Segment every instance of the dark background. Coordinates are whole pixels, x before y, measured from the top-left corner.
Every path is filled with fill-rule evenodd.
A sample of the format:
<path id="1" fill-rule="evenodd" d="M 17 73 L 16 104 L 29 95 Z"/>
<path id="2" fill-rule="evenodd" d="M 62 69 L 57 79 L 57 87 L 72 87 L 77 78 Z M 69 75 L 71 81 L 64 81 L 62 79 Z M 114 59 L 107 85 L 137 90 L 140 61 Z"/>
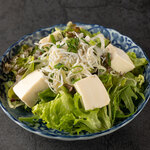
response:
<path id="1" fill-rule="evenodd" d="M 148 0 L 79 0 L 0 0 L 0 57 L 8 47 L 15 42 L 21 37 L 26 34 L 31 33 L 41 28 L 61 23 L 66 23 L 69 21 L 93 24 L 97 24 L 101 25 L 118 30 L 121 33 L 130 37 L 145 51 L 150 59 L 150 1 Z M 23 129 L 10 120 L 0 109 L 0 150 L 65 150 L 69 149 L 74 150 L 82 149 L 89 150 L 99 149 L 103 150 L 150 150 L 150 102 L 148 102 L 146 106 L 139 116 L 130 123 L 118 131 L 112 134 L 102 137 L 91 140 L 85 141 L 80 141 L 66 142 L 48 139 L 44 138 L 28 132 Z"/>

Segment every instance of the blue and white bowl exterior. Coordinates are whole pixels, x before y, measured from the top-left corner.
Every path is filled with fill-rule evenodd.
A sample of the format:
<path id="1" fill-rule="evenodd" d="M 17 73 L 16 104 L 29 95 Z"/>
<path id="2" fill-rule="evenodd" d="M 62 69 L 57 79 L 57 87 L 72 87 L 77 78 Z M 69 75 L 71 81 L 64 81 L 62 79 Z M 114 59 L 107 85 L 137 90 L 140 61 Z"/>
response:
<path id="1" fill-rule="evenodd" d="M 13 109 L 9 108 L 8 104 L 6 99 L 1 99 L 0 101 L 0 105 L 2 109 L 7 115 L 7 116 L 20 126 L 29 131 L 39 135 L 45 137 L 53 139 L 66 140 L 70 141 L 73 140 L 85 140 L 94 138 L 109 134 L 113 132 L 126 125 L 127 124 L 138 115 L 148 101 L 150 96 L 150 64 L 148 64 L 146 68 L 145 74 L 145 78 L 148 84 L 146 89 L 145 89 L 144 93 L 146 100 L 141 102 L 136 112 L 131 116 L 115 126 L 107 130 L 96 133 L 91 134 L 87 133 L 83 135 L 71 135 L 68 133 L 61 131 L 60 131 L 53 129 L 48 129 L 44 124 L 40 123 L 38 123 L 34 126 L 30 126 L 30 124 L 26 124 L 19 121 L 17 117 L 24 116 L 28 116 L 29 114 L 21 109 L 22 108 Z M 147 59 L 149 61 L 148 59 L 140 47 L 135 44 L 129 37 L 123 35 L 116 31 L 112 29 L 106 28 L 102 26 L 98 25 L 84 24 L 76 23 L 77 25 L 89 30 L 91 32 L 95 33 L 99 31 L 104 34 L 104 36 L 110 40 L 112 44 L 122 49 L 127 52 L 128 51 L 132 51 L 136 53 L 138 57 L 143 57 Z M 39 30 L 31 34 L 27 35 L 23 37 L 17 42 L 10 47 L 9 47 L 5 53 L 1 58 L 0 63 L 0 75 L 3 75 L 2 68 L 2 63 L 3 63 L 12 58 L 17 52 L 19 47 L 24 44 L 27 44 L 32 46 L 37 42 L 43 37 L 48 35 L 55 27 L 59 28 L 64 29 L 66 25 L 62 24 L 60 24 L 54 26 L 42 29 Z M 7 76 L 4 76 L 4 79 L 7 80 Z M 4 92 L 4 87 L 0 89 L 1 91 L 3 90 Z"/>

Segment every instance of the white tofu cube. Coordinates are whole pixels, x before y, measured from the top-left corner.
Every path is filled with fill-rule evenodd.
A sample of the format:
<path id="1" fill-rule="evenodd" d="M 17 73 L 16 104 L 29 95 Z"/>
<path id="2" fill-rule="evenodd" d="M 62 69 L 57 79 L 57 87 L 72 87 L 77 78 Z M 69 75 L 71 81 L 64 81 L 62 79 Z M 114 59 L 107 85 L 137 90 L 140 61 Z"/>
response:
<path id="1" fill-rule="evenodd" d="M 62 32 L 58 30 L 58 31 L 53 32 L 52 34 L 54 37 L 56 41 L 63 39 L 63 37 L 61 33 Z M 50 35 L 49 35 L 45 37 L 40 40 L 39 43 L 42 44 L 44 43 L 51 42 L 51 40 Z"/>
<path id="2" fill-rule="evenodd" d="M 135 67 L 133 63 L 130 59 L 128 55 L 121 49 L 116 47 L 111 44 L 109 44 L 106 48 L 106 49 L 111 55 L 111 68 L 117 72 L 122 74 L 125 73 L 126 73 L 134 69 Z"/>
<path id="3" fill-rule="evenodd" d="M 52 33 L 56 41 L 63 39 L 63 37 L 61 31 L 58 30 Z"/>
<path id="4" fill-rule="evenodd" d="M 74 85 L 77 91 L 81 96 L 82 97 L 81 102 L 83 105 L 86 111 L 87 110 L 92 110 L 96 108 L 100 108 L 105 106 L 109 104 L 110 100 L 108 93 L 100 79 L 99 79 L 97 75 L 92 75 L 88 77 L 87 77 L 76 82 Z"/>
<path id="5" fill-rule="evenodd" d="M 13 88 L 13 89 L 15 93 L 27 106 L 31 108 L 32 107 L 36 104 L 38 95 L 38 92 L 42 91 L 48 88 L 48 84 L 45 81 L 44 74 L 41 72 L 37 70 L 33 72 L 28 75 L 23 79 L 16 84 Z"/>

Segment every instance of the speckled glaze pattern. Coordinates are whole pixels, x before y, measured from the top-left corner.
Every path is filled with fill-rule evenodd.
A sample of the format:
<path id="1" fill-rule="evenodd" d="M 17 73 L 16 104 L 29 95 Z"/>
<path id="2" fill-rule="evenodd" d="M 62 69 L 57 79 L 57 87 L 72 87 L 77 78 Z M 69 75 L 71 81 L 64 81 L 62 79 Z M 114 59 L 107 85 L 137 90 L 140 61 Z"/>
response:
<path id="1" fill-rule="evenodd" d="M 37 123 L 33 126 L 20 122 L 17 118 L 21 116 L 27 116 L 31 115 L 20 108 L 14 109 L 9 108 L 6 98 L 5 91 L 4 87 L 0 87 L 3 94 L 1 96 L 0 102 L 0 106 L 10 119 L 11 119 L 16 123 L 25 129 L 36 134 L 49 138 L 63 140 L 85 140 L 90 139 L 108 134 L 113 132 L 124 126 L 137 116 L 144 107 L 148 100 L 150 96 L 150 64 L 148 64 L 145 71 L 144 75 L 147 83 L 147 87 L 144 92 L 144 93 L 146 100 L 144 101 L 141 100 L 141 102 L 136 112 L 131 116 L 115 126 L 114 126 L 110 129 L 100 132 L 92 134 L 86 133 L 87 134 L 77 135 L 69 135 L 71 134 L 65 132 L 52 129 L 48 129 L 42 122 Z M 148 59 L 140 47 L 135 44 L 129 37 L 122 35 L 118 32 L 112 29 L 106 28 L 102 26 L 98 25 L 96 25 L 76 23 L 77 25 L 82 27 L 90 31 L 91 32 L 95 33 L 99 31 L 104 34 L 104 36 L 110 40 L 112 44 L 122 49 L 127 52 L 128 51 L 132 51 L 136 53 L 138 57 L 144 57 L 149 61 Z M 27 35 L 23 37 L 17 42 L 7 49 L 7 50 L 0 60 L 0 74 L 2 77 L 0 78 L 0 82 L 6 81 L 8 80 L 7 76 L 3 73 L 2 68 L 2 64 L 9 60 L 10 59 L 17 53 L 20 46 L 24 44 L 27 44 L 32 46 L 37 42 L 43 37 L 48 35 L 55 27 L 59 28 L 64 29 L 66 25 L 60 24 L 54 26 L 42 29 L 39 30 L 31 34 Z"/>

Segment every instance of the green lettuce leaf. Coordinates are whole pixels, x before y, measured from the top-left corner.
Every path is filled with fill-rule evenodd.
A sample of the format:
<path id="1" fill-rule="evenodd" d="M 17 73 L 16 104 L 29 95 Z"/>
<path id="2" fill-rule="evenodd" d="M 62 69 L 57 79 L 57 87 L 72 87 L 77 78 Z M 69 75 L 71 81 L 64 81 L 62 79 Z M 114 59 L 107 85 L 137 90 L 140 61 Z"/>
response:
<path id="1" fill-rule="evenodd" d="M 67 93 L 62 91 L 59 96 L 56 97 L 55 100 L 51 101 L 46 103 L 38 104 L 32 108 L 32 112 L 37 115 L 45 122 L 46 122 L 47 127 L 50 128 L 59 129 L 59 130 L 63 127 L 59 125 L 63 122 L 67 127 L 70 126 L 70 121 L 69 119 L 65 120 L 62 118 L 64 118 L 70 114 L 73 106 L 73 102 L 72 97 L 71 95 Z"/>
<path id="2" fill-rule="evenodd" d="M 131 88 L 130 86 L 126 88 L 121 92 L 120 97 L 120 99 L 123 100 L 124 103 L 126 107 L 130 112 L 131 113 L 133 113 L 135 111 L 135 107 L 133 102 L 133 98 L 137 99 L 137 96 Z"/>
<path id="3" fill-rule="evenodd" d="M 39 116 L 39 118 L 41 118 L 48 128 L 52 128 L 69 132 L 73 134 L 76 133 L 78 134 L 84 131 L 91 133 L 97 132 L 111 127 L 111 125 L 109 117 L 107 113 L 107 109 L 106 108 L 99 110 L 101 109 L 96 109 L 88 111 L 85 111 L 80 101 L 81 96 L 77 93 L 73 96 L 63 89 L 59 93 L 54 100 L 45 103 L 41 103 L 36 105 L 32 109 L 33 114 Z M 101 122 L 103 122 L 103 126 L 102 124 Z"/>
<path id="4" fill-rule="evenodd" d="M 40 98 L 41 102 L 47 102 L 54 99 L 56 96 L 56 95 L 53 91 L 52 92 L 50 88 L 47 89 L 43 91 L 38 93 L 38 97 Z"/>
<path id="5" fill-rule="evenodd" d="M 128 55 L 135 65 L 135 69 L 132 71 L 122 75 L 118 74 L 113 75 L 108 72 L 100 75 L 99 77 L 107 90 L 111 100 L 109 104 L 102 108 L 98 108 L 93 110 L 85 111 L 84 107 L 82 106 L 81 97 L 78 92 L 72 95 L 63 86 L 57 95 L 49 89 L 47 89 L 39 93 L 38 92 L 38 96 L 41 101 L 32 108 L 33 117 L 25 118 L 20 118 L 20 121 L 31 122 L 36 122 L 40 118 L 46 125 L 49 128 L 60 130 L 63 130 L 72 134 L 79 134 L 85 132 L 94 133 L 100 131 L 106 130 L 110 128 L 121 120 L 126 118 L 132 115 L 136 110 L 138 105 L 138 101 L 144 100 L 143 88 L 144 78 L 143 74 L 144 68 L 148 61 L 144 58 L 137 58 L 135 52 L 127 52 Z M 66 30 L 62 31 L 63 35 L 69 31 L 78 30 L 84 34 L 84 36 L 88 36 L 92 37 L 96 35 L 89 32 L 82 28 L 76 28 L 75 24 L 69 23 Z M 71 37 L 67 42 L 68 47 L 68 51 L 77 53 L 78 44 L 78 40 Z M 101 46 L 101 42 L 97 39 L 89 42 L 90 45 L 97 44 L 97 46 Z M 29 72 L 35 69 L 33 65 L 29 67 Z M 109 44 L 109 40 L 106 38 L 105 43 L 106 45 Z"/>
<path id="6" fill-rule="evenodd" d="M 128 55 L 134 64 L 135 65 L 135 69 L 132 71 L 135 75 L 142 74 L 143 74 L 144 69 L 145 65 L 149 62 L 144 58 L 137 58 L 136 54 L 133 52 L 127 52 Z"/>
<path id="7" fill-rule="evenodd" d="M 111 119 L 108 112 L 108 107 L 106 106 L 104 107 L 99 110 L 99 114 L 98 115 L 101 122 L 102 130 L 106 130 L 110 128 L 111 128 L 112 124 L 111 123 Z"/>
<path id="8" fill-rule="evenodd" d="M 27 75 L 34 71 L 34 63 L 33 62 L 30 64 L 29 64 L 28 68 L 24 74 L 23 75 L 21 79 L 25 78 Z M 32 56 L 31 59 L 32 62 L 34 59 L 34 56 Z"/>
<path id="9" fill-rule="evenodd" d="M 96 132 L 102 130 L 102 128 L 100 120 L 98 119 L 98 115 L 99 109 L 95 109 L 90 111 L 85 111 L 80 102 L 80 99 L 81 97 L 77 92 L 74 96 L 74 104 L 75 102 L 74 107 L 75 105 L 74 113 L 77 119 L 75 121 L 75 125 L 77 125 L 77 127 L 79 123 L 80 125 L 83 124 L 83 126 L 87 128 L 86 131 L 91 132 Z"/>
<path id="10" fill-rule="evenodd" d="M 137 76 L 136 76 L 131 72 L 125 73 L 127 74 L 121 75 L 117 74 L 114 76 L 109 73 L 106 72 L 106 73 L 99 76 L 99 77 L 103 83 L 109 94 L 111 100 L 109 105 L 108 106 L 108 113 L 107 113 L 110 119 L 111 123 L 111 125 L 116 124 L 118 120 L 118 118 L 124 118 L 128 117 L 133 114 L 136 110 L 136 107 L 137 99 L 145 99 L 144 96 L 142 89 L 143 88 L 141 88 L 144 82 L 144 76 L 141 74 Z M 107 118 L 106 116 L 105 118 Z"/>
<path id="11" fill-rule="evenodd" d="M 19 99 L 16 94 L 15 94 L 13 90 L 13 86 L 11 86 L 8 91 L 8 97 L 11 99 Z"/>

